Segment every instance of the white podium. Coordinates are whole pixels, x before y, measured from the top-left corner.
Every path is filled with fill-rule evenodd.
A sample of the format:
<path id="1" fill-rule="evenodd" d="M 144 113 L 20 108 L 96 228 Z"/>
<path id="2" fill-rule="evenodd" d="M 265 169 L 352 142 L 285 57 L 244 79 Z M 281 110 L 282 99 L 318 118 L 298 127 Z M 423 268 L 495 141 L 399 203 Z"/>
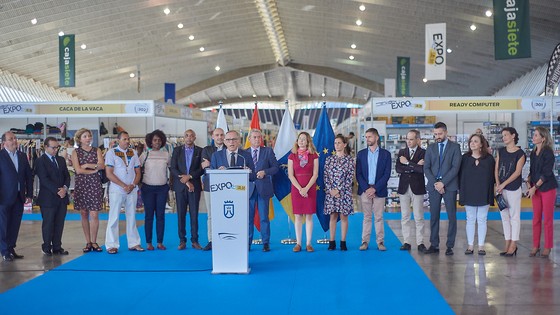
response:
<path id="1" fill-rule="evenodd" d="M 250 272 L 248 264 L 248 230 L 249 208 L 249 176 L 250 170 L 244 169 L 228 169 L 226 170 L 207 170 L 206 172 L 210 177 L 211 206 L 212 226 L 212 256 L 213 274 L 228 273 L 246 274 Z"/>

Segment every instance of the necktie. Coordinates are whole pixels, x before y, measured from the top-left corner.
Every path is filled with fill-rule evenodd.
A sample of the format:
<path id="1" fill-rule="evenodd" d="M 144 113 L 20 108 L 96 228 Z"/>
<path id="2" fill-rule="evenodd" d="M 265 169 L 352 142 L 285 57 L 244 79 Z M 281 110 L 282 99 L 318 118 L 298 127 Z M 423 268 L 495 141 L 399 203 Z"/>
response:
<path id="1" fill-rule="evenodd" d="M 51 156 L 51 160 L 53 164 L 54 164 L 57 169 L 58 167 L 58 165 L 54 156 Z"/>
<path id="2" fill-rule="evenodd" d="M 439 145 L 439 164 L 437 178 L 441 177 L 441 169 L 443 157 L 444 145 L 445 144 L 441 143 Z"/>
<path id="3" fill-rule="evenodd" d="M 414 155 L 415 151 L 416 150 L 412 149 L 410 151 L 410 159 L 412 159 Z"/>
<path id="4" fill-rule="evenodd" d="M 259 150 L 255 149 L 254 148 L 252 157 L 254 164 L 255 166 L 257 163 L 257 155 L 258 151 Z"/>
<path id="5" fill-rule="evenodd" d="M 230 167 L 234 166 L 236 165 L 235 156 L 235 152 L 231 153 L 230 163 Z"/>

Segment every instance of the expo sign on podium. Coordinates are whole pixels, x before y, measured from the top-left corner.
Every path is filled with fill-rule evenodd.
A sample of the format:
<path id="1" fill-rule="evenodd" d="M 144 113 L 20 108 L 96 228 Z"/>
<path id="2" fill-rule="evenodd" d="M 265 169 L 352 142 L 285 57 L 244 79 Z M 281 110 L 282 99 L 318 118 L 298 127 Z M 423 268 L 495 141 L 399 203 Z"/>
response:
<path id="1" fill-rule="evenodd" d="M 234 273 L 245 274 L 251 272 L 248 263 L 248 240 L 249 198 L 249 174 L 250 170 L 244 169 L 231 169 L 227 170 L 207 170 L 206 172 L 210 177 L 211 206 L 212 228 L 212 254 L 213 274 L 226 273 Z"/>

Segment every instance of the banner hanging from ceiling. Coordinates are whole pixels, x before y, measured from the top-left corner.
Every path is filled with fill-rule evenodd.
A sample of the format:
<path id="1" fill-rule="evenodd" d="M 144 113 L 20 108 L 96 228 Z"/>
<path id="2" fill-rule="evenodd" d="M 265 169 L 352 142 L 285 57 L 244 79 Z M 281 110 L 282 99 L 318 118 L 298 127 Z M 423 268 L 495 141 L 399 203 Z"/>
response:
<path id="1" fill-rule="evenodd" d="M 425 78 L 428 80 L 446 80 L 446 23 L 438 23 L 436 24 L 425 24 Z"/>
<path id="2" fill-rule="evenodd" d="M 493 0 L 494 8 L 494 31 L 495 53 L 495 59 L 500 60 L 524 58 L 531 57 L 530 19 L 529 8 L 529 0 Z"/>
<path id="3" fill-rule="evenodd" d="M 545 88 L 546 95 L 549 96 L 554 95 L 554 92 L 560 81 L 560 42 L 554 50 L 551 56 L 548 66 Z"/>
<path id="4" fill-rule="evenodd" d="M 75 35 L 70 34 L 68 35 L 59 36 L 59 87 L 75 87 Z"/>
<path id="5" fill-rule="evenodd" d="M 396 96 L 401 97 L 410 96 L 410 57 L 397 57 L 397 83 Z"/>

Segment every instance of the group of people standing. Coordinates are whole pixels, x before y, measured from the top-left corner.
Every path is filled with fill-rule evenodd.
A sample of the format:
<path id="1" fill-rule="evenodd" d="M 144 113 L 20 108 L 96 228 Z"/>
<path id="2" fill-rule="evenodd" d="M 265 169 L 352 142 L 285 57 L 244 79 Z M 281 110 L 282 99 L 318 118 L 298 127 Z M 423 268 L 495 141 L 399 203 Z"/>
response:
<path id="1" fill-rule="evenodd" d="M 208 243 L 204 248 L 199 244 L 198 225 L 199 201 L 204 190 L 207 208 L 211 208 L 208 177 L 204 169 L 250 168 L 249 207 L 249 248 L 253 238 L 253 220 L 258 209 L 264 253 L 270 251 L 269 203 L 274 191 L 272 178 L 280 167 L 272 149 L 264 146 L 261 130 L 254 129 L 249 132 L 250 149 L 240 149 L 241 136 L 237 131 L 227 131 L 217 128 L 212 133 L 213 144 L 203 148 L 195 145 L 196 133 L 190 129 L 184 132 L 184 145 L 177 146 L 170 155 L 166 149 L 167 137 L 160 129 L 146 135 L 147 151 L 139 155 L 130 146 L 130 138 L 125 130 L 118 134 L 117 146 L 108 150 L 104 157 L 99 149 L 92 146 L 93 137 L 90 130 L 83 128 L 75 133 L 76 149 L 72 151 L 70 159 L 76 173 L 73 207 L 80 212 L 86 244 L 82 252 L 103 252 L 97 241 L 103 194 L 100 171 L 104 170 L 109 181 L 109 213 L 105 241 L 108 254 L 116 254 L 120 248 L 118 216 L 124 205 L 128 250 L 144 252 L 135 219 L 139 185 L 144 203 L 146 250 L 164 250 L 165 207 L 170 188 L 175 192 L 178 220 L 179 251 L 187 247 L 186 216 L 189 212 L 191 244 L 194 249 L 212 250 L 211 216 L 208 212 Z M 400 250 L 412 250 L 411 213 L 416 226 L 416 242 L 418 250 L 426 254 L 438 253 L 440 249 L 439 233 L 441 206 L 444 201 L 448 222 L 445 255 L 453 255 L 457 230 L 456 207 L 457 195 L 467 214 L 467 255 L 474 254 L 475 228 L 478 224 L 478 255 L 485 255 L 485 242 L 488 211 L 497 193 L 501 195 L 507 205 L 501 212 L 505 241 L 502 256 L 516 256 L 519 238 L 522 189 L 522 169 L 526 161 L 524 151 L 516 145 L 520 137 L 513 127 L 502 129 L 504 147 L 498 150 L 495 159 L 490 152 L 487 141 L 482 134 L 472 134 L 468 139 L 469 150 L 462 156 L 459 144 L 448 139 L 446 124 L 439 122 L 434 125 L 434 142 L 423 150 L 418 130 L 410 130 L 406 136 L 407 147 L 399 151 L 395 167 L 400 176 L 398 190 L 401 203 L 403 242 Z M 369 249 L 373 226 L 378 250 L 385 251 L 383 214 L 392 164 L 391 153 L 379 146 L 379 133 L 374 127 L 365 132 L 366 148 L 358 152 L 354 161 L 348 138 L 338 134 L 334 141 L 335 152 L 326 158 L 324 174 L 319 174 L 319 158 L 310 133 L 300 132 L 288 158 L 288 177 L 290 181 L 296 234 L 295 252 L 302 251 L 303 223 L 306 224 L 306 251 L 312 252 L 313 215 L 316 211 L 316 183 L 318 176 L 324 176 L 326 198 L 323 213 L 330 216 L 330 233 L 329 250 L 335 250 L 336 221 L 341 220 L 340 250 L 347 251 L 348 216 L 354 213 L 353 197 L 353 183 L 356 178 L 363 214 L 361 250 Z M 14 251 L 24 204 L 32 199 L 33 174 L 25 155 L 17 151 L 17 139 L 11 131 L 2 135 L 3 148 L 0 152 L 0 249 L 4 261 L 23 258 Z M 548 257 L 553 246 L 553 217 L 557 183 L 554 173 L 555 157 L 550 133 L 547 128 L 537 127 L 532 138 L 535 147 L 530 154 L 530 172 L 526 182 L 533 205 L 533 248 L 529 256 Z M 58 156 L 59 144 L 55 138 L 49 137 L 44 140 L 44 153 L 35 165 L 35 173 L 40 179 L 40 191 L 37 199 L 43 217 L 42 232 L 43 238 L 42 251 L 44 255 L 68 255 L 61 242 L 67 206 L 70 180 L 65 158 Z M 423 201 L 428 192 L 430 206 L 430 247 L 425 247 Z M 156 247 L 152 246 L 154 219 L 156 227 Z M 544 250 L 540 251 L 544 217 Z"/>

